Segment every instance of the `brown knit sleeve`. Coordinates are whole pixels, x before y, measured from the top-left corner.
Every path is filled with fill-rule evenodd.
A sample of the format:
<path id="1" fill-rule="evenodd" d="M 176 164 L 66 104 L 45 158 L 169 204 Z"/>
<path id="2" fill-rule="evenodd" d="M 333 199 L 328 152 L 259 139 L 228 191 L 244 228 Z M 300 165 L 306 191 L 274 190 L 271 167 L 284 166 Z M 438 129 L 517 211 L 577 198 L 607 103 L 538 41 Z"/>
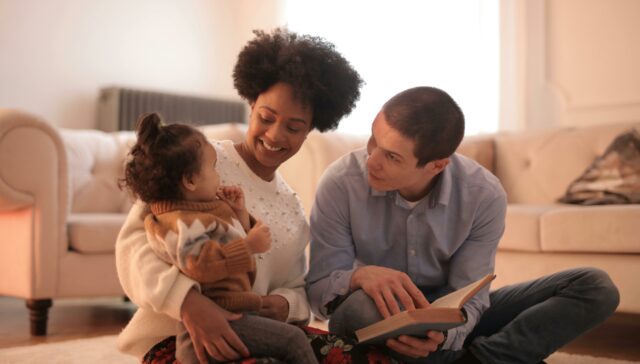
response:
<path id="1" fill-rule="evenodd" d="M 199 282 L 204 283 L 213 283 L 225 279 L 231 275 L 241 273 L 249 272 L 255 269 L 252 259 L 250 251 L 244 239 L 240 239 L 223 245 L 214 240 L 207 241 L 202 247 L 200 254 L 187 256 L 185 260 L 186 266 L 182 269 L 186 275 Z"/>
<path id="2" fill-rule="evenodd" d="M 168 242 L 163 238 L 166 237 L 167 228 L 161 221 L 157 220 L 155 214 L 147 213 L 144 219 L 144 225 L 148 243 L 157 256 L 165 262 L 169 264 L 177 264 L 177 258 L 171 255 L 169 251 L 176 251 L 168 246 Z"/>

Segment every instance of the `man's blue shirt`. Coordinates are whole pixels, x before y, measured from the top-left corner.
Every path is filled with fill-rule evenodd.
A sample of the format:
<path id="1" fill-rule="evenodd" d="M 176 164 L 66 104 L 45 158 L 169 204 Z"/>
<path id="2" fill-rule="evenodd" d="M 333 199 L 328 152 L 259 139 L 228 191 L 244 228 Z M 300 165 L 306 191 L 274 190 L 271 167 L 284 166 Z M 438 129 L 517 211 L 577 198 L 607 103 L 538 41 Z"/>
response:
<path id="1" fill-rule="evenodd" d="M 506 207 L 506 195 L 497 178 L 473 160 L 457 154 L 451 155 L 449 164 L 440 174 L 431 192 L 412 208 L 396 191 L 383 192 L 374 190 L 368 185 L 366 165 L 367 155 L 366 149 L 361 149 L 344 156 L 329 167 L 320 180 L 310 218 L 311 236 L 310 270 L 307 277 L 307 289 L 313 313 L 321 317 L 328 317 L 327 305 L 339 297 L 349 293 L 349 285 L 353 271 L 360 265 L 376 265 L 395 269 L 406 273 L 423 292 L 439 295 L 462 287 L 493 272 L 496 249 L 504 230 Z M 483 311 L 489 306 L 488 287 L 464 305 L 469 321 L 463 326 L 450 330 L 444 349 L 460 349 L 467 335 L 474 327 Z"/>

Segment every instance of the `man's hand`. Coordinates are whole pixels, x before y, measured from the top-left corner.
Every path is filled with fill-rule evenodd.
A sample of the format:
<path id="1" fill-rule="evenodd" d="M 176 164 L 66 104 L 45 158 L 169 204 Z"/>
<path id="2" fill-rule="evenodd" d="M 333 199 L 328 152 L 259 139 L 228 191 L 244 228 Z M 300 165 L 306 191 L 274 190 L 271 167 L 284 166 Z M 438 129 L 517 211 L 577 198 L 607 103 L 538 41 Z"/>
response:
<path id="1" fill-rule="evenodd" d="M 406 310 L 412 310 L 419 308 L 427 307 L 429 303 L 422 293 L 405 273 L 389 268 L 378 266 L 362 266 L 353 273 L 351 279 L 350 288 L 354 290 L 359 288 L 363 289 L 365 293 L 373 299 L 381 315 L 385 318 L 400 312 L 398 301 L 403 305 Z"/>
<path id="2" fill-rule="evenodd" d="M 185 298 L 181 307 L 181 315 L 183 323 L 187 330 L 191 338 L 195 351 L 197 357 L 200 363 L 204 364 L 208 363 L 207 357 L 205 351 L 217 361 L 225 361 L 236 360 L 250 355 L 249 351 L 237 335 L 231 328 L 228 322 L 239 319 L 242 315 L 229 312 L 221 308 L 208 298 L 204 296 L 192 288 Z"/>
<path id="3" fill-rule="evenodd" d="M 436 351 L 438 347 L 444 340 L 444 336 L 443 332 L 430 330 L 431 331 L 427 331 L 427 338 L 423 339 L 405 335 L 402 335 L 395 339 L 388 339 L 386 342 L 387 347 L 401 354 L 414 358 L 419 358 L 428 356 L 431 353 Z"/>
<path id="4" fill-rule="evenodd" d="M 262 306 L 258 313 L 261 316 L 273 319 L 282 322 L 286 322 L 289 314 L 289 304 L 287 300 L 283 297 L 279 295 L 269 295 L 267 296 L 262 296 Z"/>

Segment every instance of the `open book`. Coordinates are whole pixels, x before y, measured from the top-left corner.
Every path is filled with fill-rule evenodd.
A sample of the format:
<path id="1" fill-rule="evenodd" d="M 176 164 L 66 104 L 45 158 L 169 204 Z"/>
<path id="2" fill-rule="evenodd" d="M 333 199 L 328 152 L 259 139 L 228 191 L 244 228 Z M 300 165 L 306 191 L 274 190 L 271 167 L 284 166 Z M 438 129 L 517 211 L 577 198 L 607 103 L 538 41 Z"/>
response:
<path id="1" fill-rule="evenodd" d="M 410 311 L 403 311 L 380 321 L 355 331 L 358 342 L 371 344 L 380 343 L 389 338 L 394 338 L 400 335 L 408 335 L 425 337 L 428 330 L 444 331 L 466 323 L 466 317 L 462 311 L 462 307 L 466 302 L 494 279 L 495 275 L 489 274 L 481 279 L 434 301 L 426 308 L 422 308 Z"/>

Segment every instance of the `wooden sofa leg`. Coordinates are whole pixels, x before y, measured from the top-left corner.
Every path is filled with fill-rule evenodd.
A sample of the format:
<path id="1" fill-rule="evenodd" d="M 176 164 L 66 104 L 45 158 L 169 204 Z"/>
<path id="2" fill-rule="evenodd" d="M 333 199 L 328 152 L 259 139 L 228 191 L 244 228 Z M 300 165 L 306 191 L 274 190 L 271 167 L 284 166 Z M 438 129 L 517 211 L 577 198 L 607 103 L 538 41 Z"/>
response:
<path id="1" fill-rule="evenodd" d="M 52 299 L 30 299 L 26 301 L 26 305 L 30 312 L 30 330 L 32 336 L 47 336 L 47 327 L 48 313 L 49 309 L 52 305 Z"/>

